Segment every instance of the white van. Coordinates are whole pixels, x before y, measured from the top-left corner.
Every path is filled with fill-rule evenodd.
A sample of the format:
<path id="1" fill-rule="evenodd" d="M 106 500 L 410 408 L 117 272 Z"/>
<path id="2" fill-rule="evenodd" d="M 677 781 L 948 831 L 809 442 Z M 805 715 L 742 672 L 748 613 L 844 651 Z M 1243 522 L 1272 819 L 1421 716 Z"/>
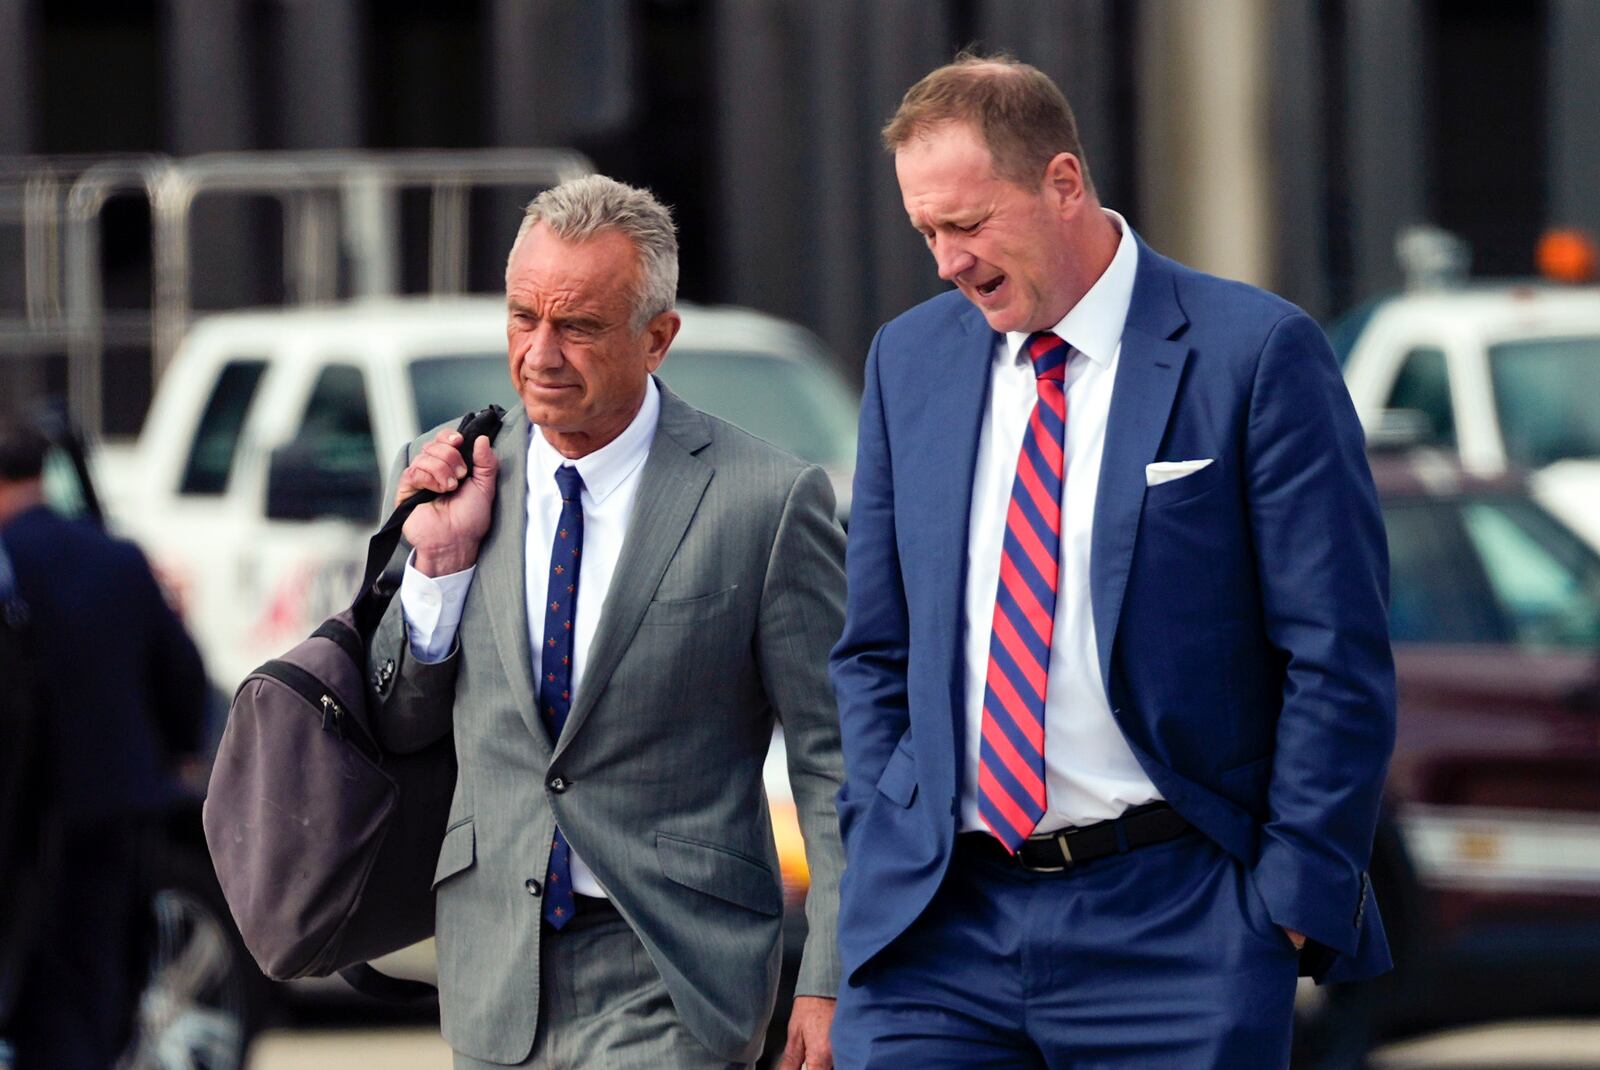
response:
<path id="1" fill-rule="evenodd" d="M 504 302 L 492 298 L 390 299 L 307 310 L 225 313 L 197 322 L 164 376 L 134 453 L 103 468 L 110 511 L 118 526 L 141 543 L 181 604 L 214 681 L 227 694 L 256 665 L 288 648 L 352 599 L 368 537 L 380 518 L 383 478 L 398 448 L 425 430 L 487 404 L 518 405 L 507 371 Z M 748 310 L 682 307 L 684 326 L 659 374 L 685 399 L 822 466 L 833 475 L 843 511 L 847 507 L 859 399 L 818 339 L 795 325 Z"/>

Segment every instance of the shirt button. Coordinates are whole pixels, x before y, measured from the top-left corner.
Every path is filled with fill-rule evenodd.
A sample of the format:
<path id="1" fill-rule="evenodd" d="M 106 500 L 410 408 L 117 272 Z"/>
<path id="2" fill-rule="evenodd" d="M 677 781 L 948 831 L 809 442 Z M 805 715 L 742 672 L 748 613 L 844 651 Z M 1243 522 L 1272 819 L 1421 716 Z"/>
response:
<path id="1" fill-rule="evenodd" d="M 540 883 L 536 879 L 530 878 L 525 881 L 525 888 L 530 895 L 536 898 L 541 896 L 542 890 Z"/>
<path id="2" fill-rule="evenodd" d="M 560 776 L 554 776 L 548 782 L 548 789 L 557 794 L 565 793 L 570 783 Z"/>

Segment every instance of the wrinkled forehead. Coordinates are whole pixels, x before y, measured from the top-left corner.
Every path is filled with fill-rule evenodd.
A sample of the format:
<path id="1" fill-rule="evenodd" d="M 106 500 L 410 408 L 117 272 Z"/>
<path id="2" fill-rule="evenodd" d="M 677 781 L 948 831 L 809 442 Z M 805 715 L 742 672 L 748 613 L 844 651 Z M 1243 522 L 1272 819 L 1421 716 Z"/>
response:
<path id="1" fill-rule="evenodd" d="M 539 223 L 523 238 L 509 262 L 507 273 L 507 297 L 511 302 L 550 301 L 601 308 L 631 305 L 641 270 L 638 253 L 633 241 L 620 231 L 606 229 L 572 242 L 554 233 L 545 223 Z"/>

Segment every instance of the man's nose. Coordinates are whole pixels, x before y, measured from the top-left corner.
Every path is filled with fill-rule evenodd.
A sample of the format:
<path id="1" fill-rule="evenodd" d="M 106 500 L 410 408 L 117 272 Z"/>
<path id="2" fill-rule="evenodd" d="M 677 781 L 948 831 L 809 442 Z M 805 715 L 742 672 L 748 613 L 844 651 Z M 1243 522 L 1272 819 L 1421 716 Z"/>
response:
<path id="1" fill-rule="evenodd" d="M 969 269 L 975 262 L 975 258 L 955 241 L 943 238 L 936 238 L 932 245 L 939 276 L 942 280 L 949 282 L 954 280 Z"/>
<path id="2" fill-rule="evenodd" d="M 544 369 L 559 367 L 564 362 L 557 334 L 547 322 L 542 322 L 524 336 L 523 342 L 524 348 L 521 357 L 522 363 L 530 367 Z"/>

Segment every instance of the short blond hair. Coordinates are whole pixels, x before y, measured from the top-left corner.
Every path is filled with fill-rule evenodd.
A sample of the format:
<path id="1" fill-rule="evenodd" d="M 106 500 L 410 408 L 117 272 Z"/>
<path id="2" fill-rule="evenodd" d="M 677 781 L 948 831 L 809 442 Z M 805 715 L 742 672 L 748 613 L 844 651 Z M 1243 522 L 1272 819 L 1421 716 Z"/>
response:
<path id="1" fill-rule="evenodd" d="M 1064 94 L 1043 71 L 1003 53 L 987 56 L 964 51 L 952 62 L 931 72 L 910 88 L 882 133 L 884 146 L 890 153 L 950 122 L 967 122 L 979 133 L 990 153 L 996 176 L 1029 189 L 1039 186 L 1049 161 L 1062 152 L 1073 154 L 1081 164 L 1086 188 L 1093 189 L 1075 118 Z"/>

